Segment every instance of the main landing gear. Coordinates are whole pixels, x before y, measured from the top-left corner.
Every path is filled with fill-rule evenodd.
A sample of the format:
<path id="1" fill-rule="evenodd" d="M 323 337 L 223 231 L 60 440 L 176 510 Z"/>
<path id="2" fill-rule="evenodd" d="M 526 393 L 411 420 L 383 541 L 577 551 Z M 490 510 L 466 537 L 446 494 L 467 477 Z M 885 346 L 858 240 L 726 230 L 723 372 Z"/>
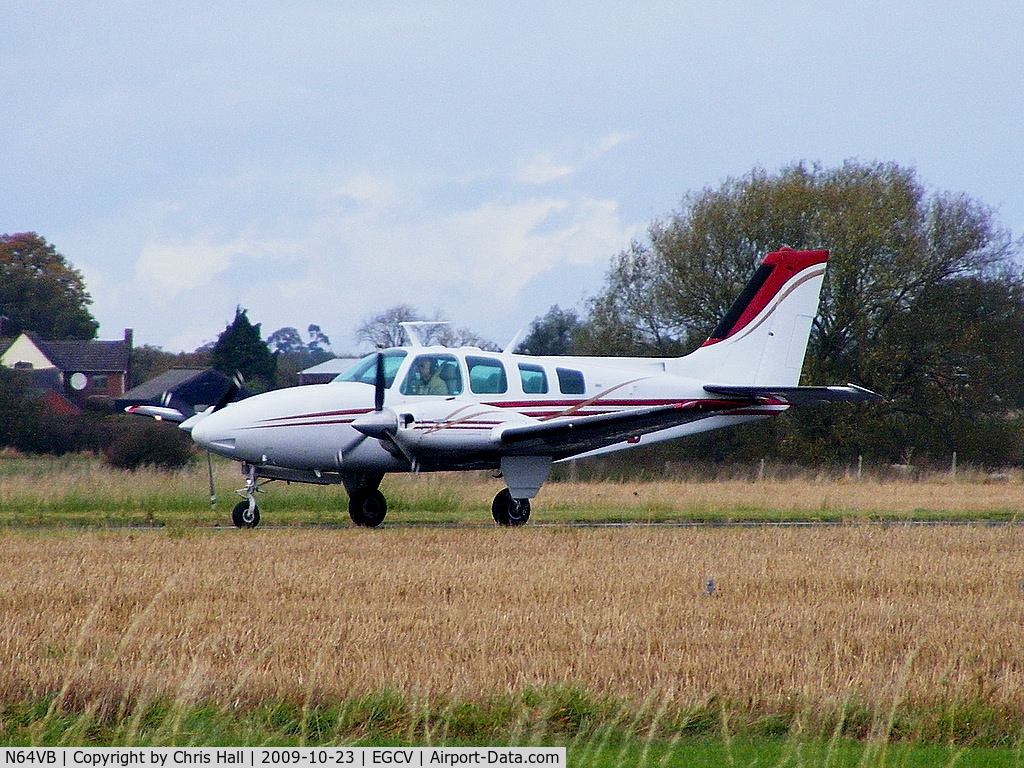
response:
<path id="1" fill-rule="evenodd" d="M 383 478 L 383 474 L 345 474 L 342 481 L 349 496 L 349 515 L 353 523 L 360 527 L 375 528 L 383 524 L 387 511 L 387 503 L 385 497 L 378 489 L 379 485 Z"/>
<path id="2" fill-rule="evenodd" d="M 354 524 L 361 527 L 375 528 L 383 523 L 387 510 L 387 504 L 384 495 L 377 489 L 362 490 L 351 493 L 349 501 L 349 515 Z"/>
<path id="3" fill-rule="evenodd" d="M 513 498 L 509 489 L 505 488 L 496 495 L 492 503 L 492 517 L 499 526 L 514 527 L 523 525 L 529 520 L 531 508 L 530 500 L 525 498 L 519 499 Z"/>

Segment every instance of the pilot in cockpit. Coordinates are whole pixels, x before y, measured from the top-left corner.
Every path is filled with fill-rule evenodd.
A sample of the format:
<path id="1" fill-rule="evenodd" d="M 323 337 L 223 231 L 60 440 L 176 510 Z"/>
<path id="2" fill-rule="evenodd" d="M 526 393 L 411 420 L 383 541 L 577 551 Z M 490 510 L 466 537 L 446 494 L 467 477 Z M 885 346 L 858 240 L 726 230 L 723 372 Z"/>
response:
<path id="1" fill-rule="evenodd" d="M 413 373 L 415 381 L 412 388 L 415 394 L 444 395 L 449 393 L 448 387 L 444 380 L 438 375 L 440 366 L 438 360 L 427 356 L 423 356 L 417 359 Z"/>

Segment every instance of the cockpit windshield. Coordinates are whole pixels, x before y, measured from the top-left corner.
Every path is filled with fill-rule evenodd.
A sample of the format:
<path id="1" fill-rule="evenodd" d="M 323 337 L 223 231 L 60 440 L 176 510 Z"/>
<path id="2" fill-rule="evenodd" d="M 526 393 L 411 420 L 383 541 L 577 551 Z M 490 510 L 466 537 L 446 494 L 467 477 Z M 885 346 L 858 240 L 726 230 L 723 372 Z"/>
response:
<path id="1" fill-rule="evenodd" d="M 407 354 L 407 351 L 395 349 L 368 355 L 362 358 L 347 370 L 336 377 L 333 382 L 348 382 L 352 381 L 375 385 L 376 373 L 376 361 L 378 354 L 383 355 L 384 381 L 385 388 L 391 387 L 397 374 L 398 370 Z"/>

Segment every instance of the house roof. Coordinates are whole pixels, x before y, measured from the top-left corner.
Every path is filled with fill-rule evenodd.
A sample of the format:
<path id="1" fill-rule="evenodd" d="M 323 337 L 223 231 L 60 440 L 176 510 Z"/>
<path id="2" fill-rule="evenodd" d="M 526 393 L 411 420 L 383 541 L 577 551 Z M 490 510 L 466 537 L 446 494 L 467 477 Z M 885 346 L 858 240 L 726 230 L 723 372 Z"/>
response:
<path id="1" fill-rule="evenodd" d="M 48 341 L 40 339 L 33 333 L 28 333 L 31 339 L 41 351 L 62 371 L 115 372 L 123 372 L 128 370 L 130 357 L 130 343 L 125 340 L 111 341 Z"/>
<path id="2" fill-rule="evenodd" d="M 124 339 L 113 341 L 82 340 L 60 341 L 43 340 L 34 332 L 25 332 L 9 343 L 5 341 L 1 349 L 6 358 L 12 354 L 24 355 L 23 359 L 32 363 L 38 368 L 52 366 L 64 372 L 107 373 L 123 373 L 129 370 L 132 343 L 130 330 L 126 330 Z M 5 364 L 13 366 L 13 362 L 5 360 Z M 17 352 L 11 353 L 17 347 Z"/>

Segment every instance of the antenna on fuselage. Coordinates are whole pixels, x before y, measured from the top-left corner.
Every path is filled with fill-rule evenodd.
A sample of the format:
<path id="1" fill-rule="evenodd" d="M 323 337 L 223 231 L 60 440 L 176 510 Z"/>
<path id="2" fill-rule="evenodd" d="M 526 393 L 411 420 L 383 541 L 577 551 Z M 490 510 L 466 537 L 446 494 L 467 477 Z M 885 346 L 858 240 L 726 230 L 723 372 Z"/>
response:
<path id="1" fill-rule="evenodd" d="M 502 350 L 504 353 L 515 353 L 517 347 L 525 335 L 525 331 L 521 329 L 516 332 L 516 333 L 505 345 Z"/>
<path id="2" fill-rule="evenodd" d="M 408 336 L 413 347 L 419 347 L 426 346 L 424 339 L 421 333 L 421 328 L 442 325 L 450 325 L 450 321 L 404 321 L 399 323 Z"/>

